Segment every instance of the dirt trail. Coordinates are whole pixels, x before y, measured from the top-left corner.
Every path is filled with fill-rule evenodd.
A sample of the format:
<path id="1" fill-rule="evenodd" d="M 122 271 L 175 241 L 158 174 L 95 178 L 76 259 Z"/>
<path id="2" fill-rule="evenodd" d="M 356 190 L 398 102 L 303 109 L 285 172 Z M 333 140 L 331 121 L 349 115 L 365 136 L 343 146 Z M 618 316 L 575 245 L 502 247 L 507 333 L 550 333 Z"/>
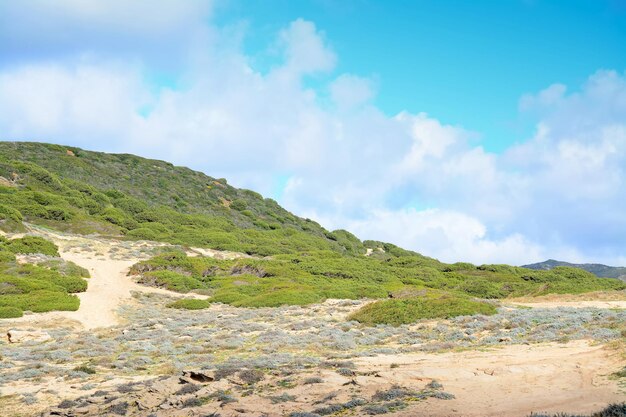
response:
<path id="1" fill-rule="evenodd" d="M 80 299 L 80 308 L 76 311 L 58 311 L 46 313 L 29 315 L 11 321 L 15 323 L 58 323 L 60 319 L 79 323 L 81 327 L 87 330 L 118 325 L 120 321 L 116 311 L 122 304 L 131 300 L 133 291 L 148 293 L 155 293 L 178 297 L 207 298 L 196 294 L 181 294 L 163 289 L 144 286 L 135 283 L 127 274 L 130 267 L 142 259 L 136 258 L 121 260 L 112 259 L 108 256 L 96 256 L 92 253 L 65 251 L 61 250 L 60 254 L 63 259 L 70 261 L 88 270 L 91 276 L 88 280 L 88 287 L 86 291 L 77 295 Z"/>

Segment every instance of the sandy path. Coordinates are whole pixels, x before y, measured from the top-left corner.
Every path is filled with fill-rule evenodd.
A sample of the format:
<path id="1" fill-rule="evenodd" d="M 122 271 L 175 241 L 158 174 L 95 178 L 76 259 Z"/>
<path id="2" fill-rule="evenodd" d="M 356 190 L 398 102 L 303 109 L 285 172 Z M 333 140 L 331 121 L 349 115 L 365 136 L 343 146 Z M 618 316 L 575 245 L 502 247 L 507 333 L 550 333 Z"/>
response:
<path id="1" fill-rule="evenodd" d="M 71 261 L 88 270 L 91 276 L 88 280 L 88 287 L 86 292 L 76 294 L 80 300 L 80 308 L 76 311 L 58 311 L 46 313 L 27 315 L 19 319 L 10 320 L 14 323 L 57 323 L 61 320 L 79 323 L 81 327 L 87 330 L 97 328 L 114 326 L 120 324 L 120 319 L 116 312 L 119 306 L 132 299 L 132 292 L 156 293 L 170 296 L 179 297 L 208 298 L 195 294 L 182 294 L 162 289 L 144 286 L 136 283 L 127 275 L 128 269 L 141 259 L 117 260 L 100 257 L 96 259 L 94 253 L 81 253 L 61 251 L 61 257 L 66 260 Z"/>
<path id="2" fill-rule="evenodd" d="M 537 308 L 556 308 L 560 307 L 581 308 L 609 308 L 626 309 L 626 301 L 604 301 L 598 300 L 596 301 L 551 301 L 529 302 L 510 302 L 509 305 Z"/>
<path id="3" fill-rule="evenodd" d="M 575 341 L 567 344 L 515 345 L 491 351 L 480 352 L 474 351 L 439 354 L 414 354 L 382 356 L 358 359 L 359 368 L 379 370 L 382 377 L 408 387 L 432 378 L 442 383 L 445 391 L 455 395 L 456 399 L 446 401 L 432 400 L 418 403 L 406 410 L 392 415 L 405 417 L 419 415 L 435 417 L 465 417 L 526 416 L 533 411 L 585 413 L 599 410 L 612 402 L 626 401 L 626 395 L 616 382 L 607 376 L 624 366 L 619 354 L 598 344 L 594 346 L 586 341 Z M 399 368 L 389 369 L 392 363 L 398 364 Z"/>

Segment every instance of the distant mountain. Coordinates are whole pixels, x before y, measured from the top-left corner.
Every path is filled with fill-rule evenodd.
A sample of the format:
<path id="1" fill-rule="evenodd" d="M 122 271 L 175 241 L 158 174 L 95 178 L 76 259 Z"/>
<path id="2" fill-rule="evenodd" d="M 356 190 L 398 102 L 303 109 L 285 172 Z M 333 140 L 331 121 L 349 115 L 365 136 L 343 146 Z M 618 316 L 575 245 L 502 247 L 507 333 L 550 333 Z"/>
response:
<path id="1" fill-rule="evenodd" d="M 626 281 L 626 267 L 614 267 L 601 264 L 576 264 L 550 259 L 543 262 L 526 265 L 522 266 L 525 268 L 537 270 L 550 270 L 559 266 L 563 266 L 577 268 L 590 272 L 599 277 L 610 278 L 617 278 L 623 281 Z"/>

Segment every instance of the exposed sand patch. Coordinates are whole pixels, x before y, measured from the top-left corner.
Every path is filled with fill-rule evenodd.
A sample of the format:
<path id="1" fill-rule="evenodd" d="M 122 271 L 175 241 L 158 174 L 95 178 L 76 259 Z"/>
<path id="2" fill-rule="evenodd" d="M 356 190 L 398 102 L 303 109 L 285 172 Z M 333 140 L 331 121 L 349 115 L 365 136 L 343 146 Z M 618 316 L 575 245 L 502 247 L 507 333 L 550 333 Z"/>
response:
<path id="1" fill-rule="evenodd" d="M 436 379 L 444 385 L 446 391 L 455 395 L 456 399 L 445 401 L 430 400 L 393 415 L 405 417 L 419 415 L 437 417 L 452 416 L 475 417 L 506 416 L 510 417 L 525 416 L 534 411 L 585 413 L 597 411 L 612 402 L 626 401 L 626 395 L 615 380 L 607 377 L 624 363 L 619 353 L 598 345 L 593 345 L 586 341 L 574 341 L 566 344 L 514 345 L 484 352 L 472 351 L 454 353 L 394 355 L 357 359 L 362 368 L 380 370 L 381 376 L 394 380 L 399 384 L 409 386 L 422 379 Z M 392 362 L 399 365 L 397 369 L 389 370 Z"/>
<path id="2" fill-rule="evenodd" d="M 551 294 L 535 297 L 522 297 L 513 299 L 503 300 L 503 303 L 512 305 L 539 308 L 555 308 L 559 307 L 582 308 L 609 308 L 626 309 L 626 291 L 602 291 L 579 294 Z"/>
<path id="3" fill-rule="evenodd" d="M 546 302 L 515 302 L 507 303 L 512 305 L 536 308 L 556 308 L 560 307 L 579 308 L 601 308 L 605 309 L 609 308 L 626 309 L 626 301 L 548 301 Z"/>
<path id="4" fill-rule="evenodd" d="M 88 280 L 88 287 L 85 292 L 76 294 L 80 300 L 80 308 L 76 311 L 58 311 L 36 314 L 30 314 L 18 319 L 11 320 L 12 323 L 22 323 L 57 324 L 61 321 L 67 321 L 77 323 L 86 330 L 97 328 L 114 326 L 120 324 L 120 320 L 116 312 L 119 306 L 132 300 L 132 292 L 154 293 L 176 297 L 188 297 L 206 299 L 206 296 L 195 294 L 182 294 L 164 289 L 145 286 L 136 283 L 127 275 L 130 267 L 147 257 L 128 257 L 122 260 L 112 258 L 112 248 L 116 246 L 116 242 L 108 242 L 104 240 L 92 240 L 71 236 L 66 236 L 54 233 L 37 231 L 55 242 L 59 247 L 59 251 L 62 258 L 72 262 L 88 270 L 91 276 Z M 93 250 L 87 251 L 76 251 L 73 245 L 77 242 L 88 242 L 94 246 Z"/>

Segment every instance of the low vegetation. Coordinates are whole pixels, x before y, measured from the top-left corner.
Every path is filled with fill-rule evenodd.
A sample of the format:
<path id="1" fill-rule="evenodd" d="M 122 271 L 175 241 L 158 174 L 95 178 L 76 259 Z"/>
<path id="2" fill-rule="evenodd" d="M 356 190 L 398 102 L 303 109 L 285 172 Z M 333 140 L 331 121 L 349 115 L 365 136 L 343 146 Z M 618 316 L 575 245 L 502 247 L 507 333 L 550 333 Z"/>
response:
<path id="1" fill-rule="evenodd" d="M 167 307 L 172 308 L 192 310 L 198 310 L 208 308 L 211 304 L 207 300 L 195 299 L 180 299 L 168 304 Z"/>
<path id="2" fill-rule="evenodd" d="M 198 290 L 211 295 L 209 302 L 220 302 L 242 307 L 273 307 L 283 305 L 303 305 L 321 302 L 327 299 L 385 299 L 367 306 L 350 318 L 370 325 L 383 323 L 395 325 L 414 322 L 420 319 L 447 318 L 461 315 L 494 314 L 495 306 L 475 299 L 494 299 L 554 293 L 575 293 L 605 289 L 624 289 L 626 285 L 618 280 L 598 278 L 587 272 L 570 268 L 557 268 L 551 271 L 537 271 L 502 265 L 445 264 L 410 252 L 387 256 L 382 259 L 370 256 L 347 256 L 331 251 L 317 251 L 294 254 L 284 254 L 262 259 L 221 260 L 205 257 L 188 257 L 183 251 L 170 251 L 138 263 L 130 269 L 140 283 L 164 288 L 183 293 Z"/>
<path id="3" fill-rule="evenodd" d="M 8 318 L 21 317 L 24 311 L 39 312 L 44 312 L 56 310 L 71 311 L 77 310 L 79 306 L 79 299 L 73 294 L 87 290 L 87 282 L 84 278 L 89 276 L 88 271 L 72 263 L 53 256 L 58 256 L 58 248 L 51 242 L 39 237 L 27 236 L 22 238 L 9 240 L 4 238 L 0 243 L 0 318 Z M 15 254 L 37 254 L 40 258 L 35 259 L 32 263 L 21 264 L 16 262 Z"/>
<path id="4" fill-rule="evenodd" d="M 0 182 L 0 229 L 15 231 L 24 221 L 78 233 L 96 233 L 119 236 L 135 240 L 149 240 L 265 255 L 311 250 L 328 250 L 349 254 L 365 253 L 364 245 L 355 237 L 346 231 L 328 232 L 312 220 L 300 218 L 286 211 L 271 199 L 265 199 L 257 193 L 228 185 L 225 179 L 216 179 L 186 168 L 176 167 L 166 162 L 150 160 L 130 155 L 113 155 L 54 145 L 31 143 L 0 142 L 0 174 L 6 181 Z"/>
<path id="5" fill-rule="evenodd" d="M 443 293 L 416 298 L 395 300 L 383 300 L 368 304 L 353 314 L 349 316 L 349 320 L 354 320 L 368 325 L 385 324 L 397 325 L 413 323 L 421 319 L 450 318 L 460 316 L 466 316 L 478 314 L 491 315 L 496 313 L 496 309 L 493 305 L 482 302 L 472 300 L 468 297 Z"/>

